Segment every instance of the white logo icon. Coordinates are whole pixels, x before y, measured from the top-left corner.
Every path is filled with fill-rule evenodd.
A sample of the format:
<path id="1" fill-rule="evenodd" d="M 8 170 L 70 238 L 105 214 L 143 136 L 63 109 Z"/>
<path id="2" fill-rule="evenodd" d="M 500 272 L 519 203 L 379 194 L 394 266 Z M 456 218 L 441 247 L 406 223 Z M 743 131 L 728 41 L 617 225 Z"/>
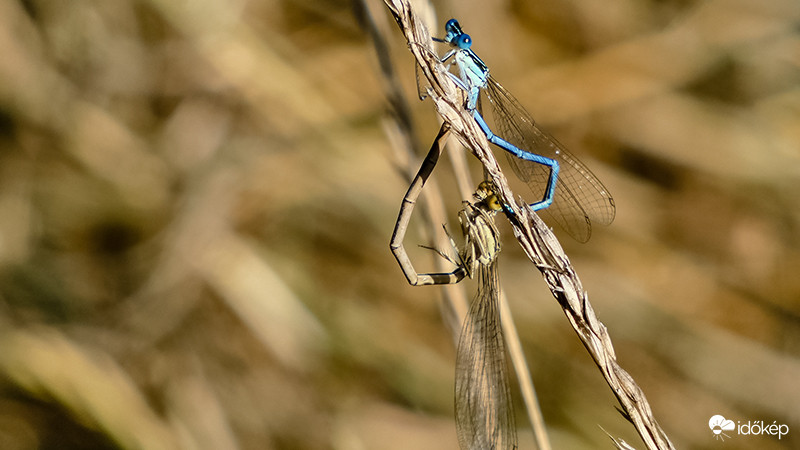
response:
<path id="1" fill-rule="evenodd" d="M 709 427 L 713 433 L 715 438 L 716 439 L 724 441 L 725 438 L 730 438 L 730 436 L 723 431 L 730 431 L 735 429 L 735 423 L 731 420 L 727 420 L 721 415 L 713 415 L 709 420 Z"/>

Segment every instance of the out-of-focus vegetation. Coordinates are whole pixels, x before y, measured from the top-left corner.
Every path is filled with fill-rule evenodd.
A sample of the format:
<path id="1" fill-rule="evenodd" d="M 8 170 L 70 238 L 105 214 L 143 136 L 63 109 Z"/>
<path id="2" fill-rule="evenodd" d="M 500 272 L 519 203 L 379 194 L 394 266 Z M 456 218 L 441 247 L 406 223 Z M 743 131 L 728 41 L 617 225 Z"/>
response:
<path id="1" fill-rule="evenodd" d="M 0 449 L 177 448 L 441 449 L 457 447 L 452 413 L 454 346 L 438 312 L 439 288 L 409 288 L 388 249 L 389 236 L 406 186 L 385 133 L 387 105 L 373 49 L 348 1 L 81 1 L 5 0 L 0 9 Z M 731 436 L 724 447 L 774 449 L 800 447 L 800 28 L 800 4 L 795 0 L 515 0 L 499 2 L 437 3 L 438 23 L 457 16 L 483 59 L 540 122 L 590 165 L 616 197 L 617 221 L 583 245 L 563 240 L 601 319 L 608 326 L 620 361 L 645 391 L 663 428 L 679 448 L 717 448 L 707 422 L 714 413 L 735 421 L 789 424 L 789 436 Z M 615 401 L 538 276 L 508 236 L 501 259 L 501 272 L 556 449 L 610 446 L 601 428 L 639 446 L 634 430 L 614 411 Z M 420 147 L 427 147 L 439 124 L 430 104 L 416 101 L 413 65 L 397 29 L 378 0 L 369 1 L 370 10 L 389 41 L 413 111 Z M 435 172 L 454 220 L 461 201 L 444 166 Z M 521 449 L 532 446 L 520 410 Z M 422 250 L 414 256 L 422 270 L 434 255 Z M 412 233 L 406 245 L 428 243 Z"/>

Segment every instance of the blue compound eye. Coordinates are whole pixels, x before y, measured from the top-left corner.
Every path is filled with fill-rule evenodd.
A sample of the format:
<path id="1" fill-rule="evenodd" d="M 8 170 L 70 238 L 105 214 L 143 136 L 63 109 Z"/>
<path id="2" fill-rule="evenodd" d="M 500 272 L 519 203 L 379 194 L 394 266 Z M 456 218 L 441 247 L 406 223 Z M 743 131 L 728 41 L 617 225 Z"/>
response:
<path id="1" fill-rule="evenodd" d="M 469 49 L 472 43 L 471 37 L 467 34 L 461 34 L 457 39 L 456 45 L 461 49 Z"/>
<path id="2" fill-rule="evenodd" d="M 450 30 L 453 28 L 458 28 L 460 27 L 458 21 L 455 19 L 451 19 L 449 20 L 448 20 L 445 26 L 445 29 L 449 31 Z"/>

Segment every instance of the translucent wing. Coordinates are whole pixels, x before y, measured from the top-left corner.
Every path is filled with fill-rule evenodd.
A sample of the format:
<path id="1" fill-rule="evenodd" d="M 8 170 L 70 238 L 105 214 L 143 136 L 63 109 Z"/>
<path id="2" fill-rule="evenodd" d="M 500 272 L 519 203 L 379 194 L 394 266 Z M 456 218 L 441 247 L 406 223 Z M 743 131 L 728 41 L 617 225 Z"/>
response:
<path id="1" fill-rule="evenodd" d="M 462 449 L 517 449 L 517 442 L 503 338 L 499 312 L 499 291 L 496 264 L 478 265 L 477 271 L 480 290 L 473 300 L 461 331 L 457 355 L 455 391 L 456 423 L 459 444 Z"/>
<path id="2" fill-rule="evenodd" d="M 489 76 L 485 92 L 492 106 L 494 122 L 496 127 L 495 134 L 523 150 L 557 160 L 560 166 L 553 204 L 549 207 L 540 211 L 550 216 L 574 238 L 582 243 L 589 240 L 593 223 L 607 225 L 611 223 L 615 216 L 615 203 L 610 193 L 591 171 L 554 138 L 539 128 L 528 113 L 510 93 Z M 534 195 L 532 202 L 538 201 L 543 197 L 549 175 L 549 167 L 517 158 L 508 152 L 508 158 L 517 176 L 527 183 Z"/>

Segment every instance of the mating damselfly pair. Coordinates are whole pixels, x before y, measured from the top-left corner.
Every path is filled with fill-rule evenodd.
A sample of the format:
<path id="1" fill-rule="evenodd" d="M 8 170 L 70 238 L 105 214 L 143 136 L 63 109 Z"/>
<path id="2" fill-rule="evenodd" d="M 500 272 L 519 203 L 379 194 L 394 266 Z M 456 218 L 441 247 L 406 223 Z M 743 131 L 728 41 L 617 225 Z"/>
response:
<path id="1" fill-rule="evenodd" d="M 409 282 L 413 285 L 457 283 L 466 276 L 478 278 L 480 291 L 473 300 L 461 331 L 456 366 L 456 418 L 460 446 L 469 449 L 498 448 L 517 448 L 499 312 L 499 287 L 496 262 L 500 247 L 498 234 L 493 221 L 496 211 L 505 209 L 496 196 L 490 183 L 481 185 L 475 195 L 475 203 L 467 203 L 459 216 L 465 237 L 465 248 L 458 253 L 459 259 L 453 272 L 420 274 L 416 272 L 403 246 L 403 240 L 414 206 L 426 180 L 431 174 L 442 151 L 442 143 L 449 132 L 449 125 L 445 123 L 406 193 L 391 241 L 391 248 Z M 579 242 L 589 241 L 593 224 L 611 224 L 615 215 L 615 204 L 609 192 L 591 171 L 554 138 L 539 128 L 531 117 L 513 96 L 490 76 L 488 67 L 472 49 L 472 39 L 454 18 L 446 22 L 444 38 L 433 40 L 451 45 L 452 49 L 439 59 L 441 63 L 456 64 L 460 75 L 446 72 L 466 94 L 464 107 L 472 116 L 489 142 L 505 150 L 514 171 L 529 187 L 537 200 L 529 205 L 534 210 L 542 210 Z M 497 131 L 493 131 L 481 112 L 481 91 L 491 106 L 493 123 Z"/>

